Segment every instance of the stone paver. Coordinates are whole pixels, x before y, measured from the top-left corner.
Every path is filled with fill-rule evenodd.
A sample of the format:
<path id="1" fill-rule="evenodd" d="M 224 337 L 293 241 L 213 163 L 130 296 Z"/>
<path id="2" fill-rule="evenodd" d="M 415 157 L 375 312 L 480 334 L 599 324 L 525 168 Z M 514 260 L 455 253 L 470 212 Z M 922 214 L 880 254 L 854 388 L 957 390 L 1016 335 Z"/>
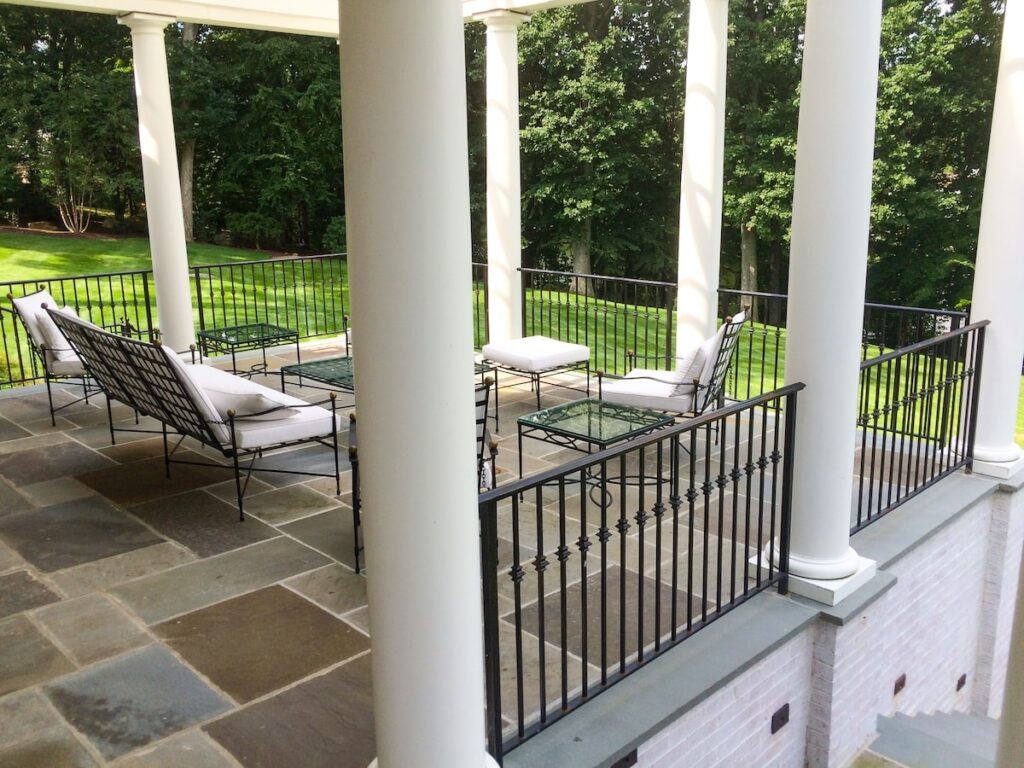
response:
<path id="1" fill-rule="evenodd" d="M 14 513 L 27 510 L 33 508 L 33 505 L 27 497 L 6 480 L 0 479 L 0 518 Z"/>
<path id="2" fill-rule="evenodd" d="M 346 613 L 367 604 L 365 577 L 356 574 L 350 569 L 338 564 L 333 564 L 317 570 L 288 580 L 285 585 L 327 610 L 337 615 Z"/>
<path id="3" fill-rule="evenodd" d="M 355 563 L 352 512 L 346 508 L 338 508 L 333 510 L 309 517 L 281 526 L 281 530 L 319 551 L 354 569 Z"/>
<path id="4" fill-rule="evenodd" d="M 158 544 L 60 571 L 51 575 L 52 580 L 69 597 L 75 597 L 158 572 L 192 561 L 195 557 L 187 550 L 174 542 L 163 542 Z"/>
<path id="5" fill-rule="evenodd" d="M 245 499 L 245 512 L 267 522 L 275 524 L 291 521 L 333 508 L 338 507 L 338 502 L 333 498 L 313 490 L 305 485 L 300 484 L 288 486 Z"/>
<path id="6" fill-rule="evenodd" d="M 0 622 L 0 696 L 46 681 L 75 670 L 74 664 L 58 649 L 22 614 Z"/>
<path id="7" fill-rule="evenodd" d="M 65 475 L 75 475 L 101 469 L 114 463 L 101 454 L 74 441 L 67 440 L 43 447 L 11 453 L 0 454 L 0 474 L 17 486 L 23 486 Z"/>
<path id="8" fill-rule="evenodd" d="M 98 749 L 105 758 L 112 759 L 221 713 L 230 707 L 230 703 L 208 686 L 164 648 L 153 646 L 100 663 L 45 687 L 45 692 L 61 714 Z"/>
<path id="9" fill-rule="evenodd" d="M 104 499 L 93 497 L 51 506 L 38 510 L 24 512 L 0 518 L 0 537 L 26 560 L 42 571 L 51 572 L 149 546 L 161 542 L 159 537 Z"/>
<path id="10" fill-rule="evenodd" d="M 36 506 L 43 507 L 65 502 L 93 495 L 94 491 L 73 477 L 60 477 L 20 487 L 20 492 Z"/>
<path id="11" fill-rule="evenodd" d="M 372 710 L 369 654 L 208 725 L 203 728 L 230 752 L 247 768 L 280 768 L 284 766 L 301 766 L 305 768 L 365 768 L 376 754 Z"/>
<path id="12" fill-rule="evenodd" d="M 229 757 L 204 733 L 198 730 L 192 730 L 170 737 L 155 746 L 143 749 L 117 763 L 117 768 L 234 768 L 238 764 Z"/>
<path id="13" fill-rule="evenodd" d="M 81 481 L 112 501 L 124 505 L 132 505 L 170 496 L 223 481 L 230 476 L 225 468 L 172 464 L 170 478 L 166 476 L 164 461 L 161 457 L 133 462 L 129 464 L 114 464 L 108 468 L 78 475 Z M 191 461 L 210 461 L 210 457 L 186 451 L 177 453 L 174 458 Z"/>
<path id="14" fill-rule="evenodd" d="M 0 576 L 0 619 L 59 600 L 59 596 L 45 585 L 36 579 L 28 571 L 22 570 Z"/>
<path id="15" fill-rule="evenodd" d="M 365 636 L 293 592 L 277 585 L 240 596 L 154 626 L 153 631 L 195 668 L 238 702 L 246 702 L 276 690 L 368 649 L 369 641 Z"/>
<path id="16" fill-rule="evenodd" d="M 79 664 L 85 665 L 149 643 L 153 639 L 107 596 L 94 593 L 89 595 L 47 606 L 35 612 L 34 618 L 54 636 Z"/>
<path id="17" fill-rule="evenodd" d="M 168 571 L 157 573 L 116 587 L 110 591 L 125 603 L 146 622 L 152 624 L 273 583 L 328 564 L 327 558 L 288 538 L 279 537 L 213 557 L 196 561 Z"/>

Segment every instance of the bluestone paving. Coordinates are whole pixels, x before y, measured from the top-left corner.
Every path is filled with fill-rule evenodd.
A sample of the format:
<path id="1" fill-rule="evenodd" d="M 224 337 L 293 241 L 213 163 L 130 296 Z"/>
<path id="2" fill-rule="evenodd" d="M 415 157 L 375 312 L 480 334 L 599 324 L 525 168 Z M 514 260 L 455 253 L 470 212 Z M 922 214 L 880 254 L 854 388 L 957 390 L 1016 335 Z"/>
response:
<path id="1" fill-rule="evenodd" d="M 167 477 L 163 457 L 137 461 L 127 464 L 117 464 L 103 457 L 114 466 L 78 475 L 81 481 L 114 502 L 124 505 L 133 505 L 178 494 L 190 490 L 221 482 L 231 477 L 224 468 L 214 467 L 172 464 L 169 478 Z M 186 451 L 175 455 L 178 459 L 192 461 L 208 461 L 209 458 Z"/>
<path id="2" fill-rule="evenodd" d="M 237 701 L 243 703 L 267 694 L 368 649 L 369 641 L 364 635 L 293 592 L 277 585 L 224 601 L 154 626 L 153 630 L 190 664 Z"/>
<path id="3" fill-rule="evenodd" d="M 248 547 L 194 562 L 120 585 L 110 590 L 146 622 L 152 624 L 273 583 L 278 581 L 329 564 L 328 558 L 286 537 L 279 537 Z"/>
<path id="4" fill-rule="evenodd" d="M 42 571 L 51 572 L 149 546 L 161 542 L 161 538 L 109 502 L 99 497 L 91 497 L 0 518 L 0 537 L 26 560 Z"/>
<path id="5" fill-rule="evenodd" d="M 33 613 L 35 620 L 54 636 L 61 645 L 80 664 L 85 665 L 149 643 L 153 639 L 107 596 L 97 593 L 85 596 L 47 606 Z"/>
<path id="6" fill-rule="evenodd" d="M 0 622 L 0 696 L 49 680 L 75 670 L 74 664 L 24 616 L 18 615 Z"/>
<path id="7" fill-rule="evenodd" d="M 354 568 L 355 563 L 352 512 L 345 508 L 339 508 L 280 526 L 282 531 L 315 549 L 348 566 Z"/>
<path id="8" fill-rule="evenodd" d="M 0 454 L 0 474 L 16 486 L 28 485 L 63 475 L 76 475 L 109 467 L 115 462 L 101 454 L 74 441 L 67 441 L 42 447 L 11 453 Z"/>
<path id="9" fill-rule="evenodd" d="M 285 582 L 286 586 L 327 610 L 337 615 L 343 614 L 367 604 L 365 578 L 346 567 L 338 564 L 333 564 L 312 572 L 292 578 Z"/>
<path id="10" fill-rule="evenodd" d="M 303 484 L 296 484 L 255 495 L 245 501 L 246 514 L 255 516 L 264 521 L 275 524 L 284 523 L 337 507 L 337 499 L 319 492 Z M 332 487 L 331 494 L 335 493 Z"/>
<path id="11" fill-rule="evenodd" d="M 152 747 L 143 748 L 131 756 L 123 759 L 117 763 L 117 768 L 234 768 L 238 765 L 201 730 L 190 730 L 181 734 L 173 736 Z"/>
<path id="12" fill-rule="evenodd" d="M 96 665 L 45 687 L 47 695 L 61 714 L 96 747 L 106 759 L 112 759 L 190 726 L 204 721 L 228 709 L 231 705 L 223 696 L 210 688 L 193 672 L 162 647 L 152 646 Z"/>
<path id="13" fill-rule="evenodd" d="M 59 600 L 59 596 L 25 570 L 20 570 L 0 576 L 0 619 Z"/>
<path id="14" fill-rule="evenodd" d="M 114 585 L 162 571 L 196 559 L 193 554 L 176 543 L 164 542 L 60 571 L 51 575 L 52 580 L 69 598 L 108 588 Z"/>

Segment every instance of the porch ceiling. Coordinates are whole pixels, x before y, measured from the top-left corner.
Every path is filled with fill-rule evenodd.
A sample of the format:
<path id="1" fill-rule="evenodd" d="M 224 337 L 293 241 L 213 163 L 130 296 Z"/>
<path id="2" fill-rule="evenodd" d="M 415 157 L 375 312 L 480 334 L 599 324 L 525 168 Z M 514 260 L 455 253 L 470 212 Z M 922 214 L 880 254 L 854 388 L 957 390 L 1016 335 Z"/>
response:
<path id="1" fill-rule="evenodd" d="M 220 0 L 216 2 L 203 2 L 196 0 L 2 0 L 9 4 L 115 15 L 142 13 L 172 17 L 181 21 L 214 25 L 330 37 L 338 37 L 338 0 L 291 0 L 287 5 L 274 0 Z M 527 13 L 564 5 L 577 4 L 588 0 L 463 0 L 464 16 L 468 21 L 478 14 L 498 10 L 509 10 L 521 13 Z"/>

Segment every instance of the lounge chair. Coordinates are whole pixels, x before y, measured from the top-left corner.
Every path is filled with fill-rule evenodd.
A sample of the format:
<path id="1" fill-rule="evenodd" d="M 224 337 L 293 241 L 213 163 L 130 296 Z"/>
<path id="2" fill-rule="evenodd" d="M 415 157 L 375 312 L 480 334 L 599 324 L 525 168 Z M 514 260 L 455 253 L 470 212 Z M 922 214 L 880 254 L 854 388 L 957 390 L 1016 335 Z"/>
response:
<path id="1" fill-rule="evenodd" d="M 244 493 L 253 471 L 334 478 L 340 494 L 340 470 L 337 452 L 339 418 L 336 413 L 334 392 L 327 400 L 311 404 L 256 383 L 203 364 L 186 365 L 175 352 L 157 343 L 147 343 L 108 333 L 64 311 L 50 309 L 49 315 L 76 351 L 87 372 L 111 398 L 161 422 L 165 464 L 168 478 L 172 463 L 220 467 L 224 465 L 172 458 L 186 436 L 214 449 L 232 461 L 240 520 L 244 520 Z M 320 443 L 333 450 L 335 471 L 331 474 L 258 466 L 255 461 L 273 450 L 312 442 Z M 169 446 L 168 430 L 180 435 L 173 448 Z"/>
<path id="2" fill-rule="evenodd" d="M 746 312 L 742 311 L 735 316 L 727 319 L 715 334 L 690 353 L 677 360 L 676 370 L 666 371 L 638 368 L 630 371 L 625 377 L 616 377 L 606 373 L 598 372 L 599 397 L 610 402 L 692 417 L 703 413 L 711 406 L 723 402 L 726 377 L 732 361 L 742 326 L 746 319 Z"/>

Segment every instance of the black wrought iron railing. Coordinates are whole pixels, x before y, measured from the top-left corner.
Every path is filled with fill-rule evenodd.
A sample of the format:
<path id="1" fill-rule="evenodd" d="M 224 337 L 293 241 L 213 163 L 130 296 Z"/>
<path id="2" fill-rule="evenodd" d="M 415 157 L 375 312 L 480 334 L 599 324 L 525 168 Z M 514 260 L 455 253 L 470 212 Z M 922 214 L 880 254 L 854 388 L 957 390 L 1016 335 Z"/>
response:
<path id="1" fill-rule="evenodd" d="M 78 315 L 100 326 L 117 328 L 123 332 L 145 338 L 155 331 L 152 274 L 149 270 L 132 271 L 79 276 L 71 276 L 0 283 L 0 388 L 34 383 L 43 379 L 43 371 L 39 360 L 32 353 L 25 329 L 15 314 L 8 296 L 19 297 L 41 290 L 47 290 L 59 305 L 72 307 Z"/>
<path id="2" fill-rule="evenodd" d="M 489 747 L 499 762 L 503 754 L 758 593 L 774 585 L 786 592 L 795 421 L 799 383 L 722 409 L 484 493 L 480 498 Z"/>
<path id="3" fill-rule="evenodd" d="M 199 330 L 262 322 L 287 328 L 298 332 L 300 338 L 342 333 L 346 329 L 348 300 L 347 257 L 343 253 L 317 256 L 278 258 L 192 267 Z"/>
<path id="4" fill-rule="evenodd" d="M 851 528 L 855 533 L 961 467 L 971 467 L 985 333 L 987 319 L 868 360 L 861 363 L 855 489 L 857 496 Z"/>
<path id="5" fill-rule="evenodd" d="M 523 325 L 525 335 L 540 335 L 589 346 L 591 350 L 591 366 L 601 370 L 616 373 L 625 373 L 631 352 L 640 358 L 658 358 L 665 368 L 672 365 L 675 312 L 675 285 L 671 283 L 523 268 L 522 272 L 523 292 Z"/>

